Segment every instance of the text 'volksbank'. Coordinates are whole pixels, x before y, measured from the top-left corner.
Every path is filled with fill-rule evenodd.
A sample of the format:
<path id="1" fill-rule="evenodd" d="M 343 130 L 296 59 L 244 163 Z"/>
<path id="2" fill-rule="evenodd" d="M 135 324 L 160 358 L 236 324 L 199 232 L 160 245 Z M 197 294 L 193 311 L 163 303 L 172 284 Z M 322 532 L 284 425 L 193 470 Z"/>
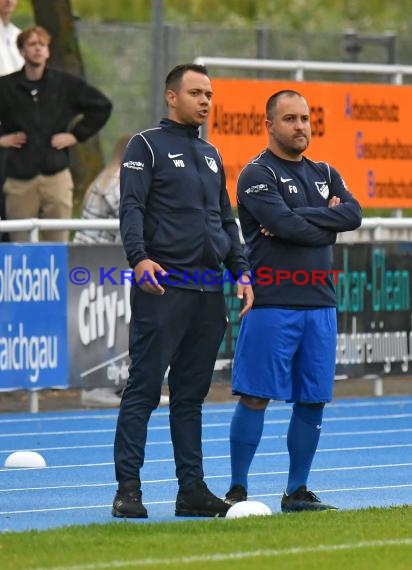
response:
<path id="1" fill-rule="evenodd" d="M 29 302 L 60 301 L 60 297 L 58 285 L 58 277 L 61 270 L 56 267 L 54 254 L 50 256 L 49 267 L 29 267 L 27 256 L 23 255 L 17 267 L 12 262 L 16 263 L 16 259 L 11 255 L 5 255 L 0 270 L 0 302 Z"/>
<path id="2" fill-rule="evenodd" d="M 2 319 L 0 323 L 0 372 L 5 373 L 4 380 L 9 385 L 26 386 L 41 383 L 48 374 L 59 377 L 59 362 L 64 350 L 66 325 L 64 316 L 66 300 L 64 296 L 62 277 L 62 261 L 53 253 L 44 255 L 42 251 L 34 249 L 27 253 L 16 248 L 14 253 L 6 253 L 0 261 L 0 305 L 2 309 Z"/>

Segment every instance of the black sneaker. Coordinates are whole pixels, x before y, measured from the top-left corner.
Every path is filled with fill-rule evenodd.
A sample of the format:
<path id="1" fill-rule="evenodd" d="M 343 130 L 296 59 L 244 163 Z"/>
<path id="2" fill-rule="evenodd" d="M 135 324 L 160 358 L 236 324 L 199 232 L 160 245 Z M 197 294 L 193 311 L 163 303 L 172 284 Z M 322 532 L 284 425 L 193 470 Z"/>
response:
<path id="1" fill-rule="evenodd" d="M 188 491 L 183 491 L 179 490 L 176 500 L 175 516 L 181 516 L 217 517 L 224 517 L 230 506 L 211 492 L 203 481 L 199 481 L 195 489 Z"/>
<path id="2" fill-rule="evenodd" d="M 281 509 L 283 513 L 306 511 L 315 511 L 338 510 L 337 507 L 321 502 L 320 498 L 316 496 L 313 492 L 307 490 L 306 486 L 300 486 L 295 492 L 290 495 L 284 494 L 281 501 Z"/>
<path id="3" fill-rule="evenodd" d="M 232 506 L 239 502 L 246 501 L 247 499 L 247 494 L 246 490 L 243 486 L 239 485 L 234 485 L 226 494 L 224 499 L 223 499 L 226 504 Z"/>
<path id="4" fill-rule="evenodd" d="M 135 486 L 132 488 L 126 485 L 119 485 L 119 487 L 114 498 L 112 510 L 112 516 L 124 518 L 147 518 L 148 514 L 146 509 L 142 503 L 142 492 Z"/>

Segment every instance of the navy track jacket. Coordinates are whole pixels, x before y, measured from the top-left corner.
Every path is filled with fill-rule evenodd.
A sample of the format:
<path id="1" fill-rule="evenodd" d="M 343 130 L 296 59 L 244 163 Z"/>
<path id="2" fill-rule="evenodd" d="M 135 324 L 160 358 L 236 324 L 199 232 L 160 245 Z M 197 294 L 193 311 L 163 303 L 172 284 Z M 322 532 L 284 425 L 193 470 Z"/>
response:
<path id="1" fill-rule="evenodd" d="M 138 133 L 130 141 L 123 158 L 120 176 L 120 227 L 123 244 L 130 267 L 134 268 L 141 260 L 150 258 L 172 274 L 167 278 L 177 286 L 192 289 L 214 291 L 221 289 L 222 262 L 226 266 L 235 281 L 249 267 L 240 244 L 238 227 L 232 213 L 221 158 L 216 148 L 198 136 L 198 131 L 195 127 L 183 125 L 164 118 L 157 127 Z"/>
<path id="2" fill-rule="evenodd" d="M 267 149 L 247 165 L 240 174 L 237 191 L 239 218 L 246 245 L 246 252 L 253 272 L 255 301 L 254 306 L 275 306 L 297 308 L 332 307 L 337 305 L 333 274 L 328 272 L 338 268 L 333 267 L 333 248 L 338 232 L 353 230 L 361 225 L 361 207 L 349 191 L 339 173 L 327 163 L 311 161 L 305 157 L 299 162 L 282 160 Z M 333 208 L 328 208 L 328 201 L 334 196 L 341 198 L 341 204 Z M 261 232 L 262 226 L 271 232 L 274 237 L 265 237 Z M 323 282 L 318 277 L 326 274 L 327 278 Z"/>

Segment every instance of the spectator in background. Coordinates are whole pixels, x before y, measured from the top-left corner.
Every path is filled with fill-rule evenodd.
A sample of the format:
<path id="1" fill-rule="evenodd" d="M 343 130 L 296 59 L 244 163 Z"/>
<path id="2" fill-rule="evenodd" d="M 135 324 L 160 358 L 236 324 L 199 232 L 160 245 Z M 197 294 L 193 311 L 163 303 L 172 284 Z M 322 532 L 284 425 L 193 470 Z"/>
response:
<path id="1" fill-rule="evenodd" d="M 127 145 L 132 135 L 125 134 L 119 138 L 115 146 L 111 159 L 104 169 L 90 185 L 85 194 L 82 210 L 82 219 L 118 219 L 119 215 L 120 191 L 120 164 Z M 81 400 L 83 405 L 90 406 L 103 406 L 114 407 L 120 405 L 122 388 L 113 387 L 82 389 Z M 91 245 L 96 244 L 121 244 L 120 230 L 112 229 L 88 229 L 76 231 L 73 243 Z M 160 405 L 167 405 L 169 401 L 168 395 L 161 395 Z"/>
<path id="2" fill-rule="evenodd" d="M 120 191 L 120 182 L 119 178 L 120 170 L 120 163 L 128 142 L 132 135 L 123 135 L 118 140 L 116 144 L 110 161 L 98 176 L 90 185 L 85 194 L 82 207 L 82 212 L 81 217 L 84 219 L 118 219 L 119 215 Z M 121 244 L 121 239 L 119 230 L 113 229 L 88 229 L 86 230 L 80 230 L 76 232 L 73 241 L 76 243 L 89 244 L 105 243 L 103 244 L 117 243 Z"/>
<path id="3" fill-rule="evenodd" d="M 17 0 L 0 0 L 0 77 L 14 72 L 21 68 L 24 64 L 24 60 L 19 51 L 16 41 L 21 30 L 10 21 L 11 16 L 17 6 Z"/>
<path id="4" fill-rule="evenodd" d="M 24 66 L 22 70 L 0 78 L 0 147 L 8 149 L 6 165 L 6 181 L 4 185 L 6 200 L 6 218 L 11 219 L 22 219 L 34 217 L 66 219 L 72 217 L 72 198 L 73 182 L 69 168 L 69 148 L 79 142 L 83 142 L 100 130 L 109 118 L 113 106 L 106 96 L 79 77 L 47 66 L 51 36 L 45 29 L 39 26 L 25 28 L 17 37 L 17 45 L 24 60 Z M 68 230 L 47 231 L 48 240 L 61 242 L 68 240 Z M 27 232 L 13 232 L 12 239 L 19 242 L 27 240 Z"/>
<path id="5" fill-rule="evenodd" d="M 17 37 L 21 30 L 10 21 L 11 16 L 17 6 L 17 0 L 0 0 L 0 76 L 4 76 L 20 69 L 23 65 L 24 61 L 17 47 Z M 5 176 L 5 169 L 6 151 L 0 149 L 0 219 L 5 219 L 5 213 L 3 187 Z M 8 241 L 8 234 L 0 233 L 0 241 Z"/>

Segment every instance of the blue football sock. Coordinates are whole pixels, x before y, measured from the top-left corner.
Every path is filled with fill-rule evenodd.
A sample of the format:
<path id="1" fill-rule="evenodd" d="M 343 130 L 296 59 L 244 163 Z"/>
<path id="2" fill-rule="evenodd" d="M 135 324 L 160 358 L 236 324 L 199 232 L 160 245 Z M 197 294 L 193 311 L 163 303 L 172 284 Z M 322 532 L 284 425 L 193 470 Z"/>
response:
<path id="1" fill-rule="evenodd" d="M 311 407 L 296 403 L 294 405 L 287 436 L 287 444 L 290 460 L 289 474 L 286 491 L 289 496 L 301 486 L 306 485 L 312 463 L 319 441 L 323 412 L 323 407 Z"/>
<path id="2" fill-rule="evenodd" d="M 236 407 L 231 421 L 230 434 L 231 470 L 232 476 L 230 488 L 236 485 L 242 485 L 247 491 L 248 477 L 249 469 L 263 432 L 265 409 L 258 410 L 249 408 L 239 401 Z"/>

